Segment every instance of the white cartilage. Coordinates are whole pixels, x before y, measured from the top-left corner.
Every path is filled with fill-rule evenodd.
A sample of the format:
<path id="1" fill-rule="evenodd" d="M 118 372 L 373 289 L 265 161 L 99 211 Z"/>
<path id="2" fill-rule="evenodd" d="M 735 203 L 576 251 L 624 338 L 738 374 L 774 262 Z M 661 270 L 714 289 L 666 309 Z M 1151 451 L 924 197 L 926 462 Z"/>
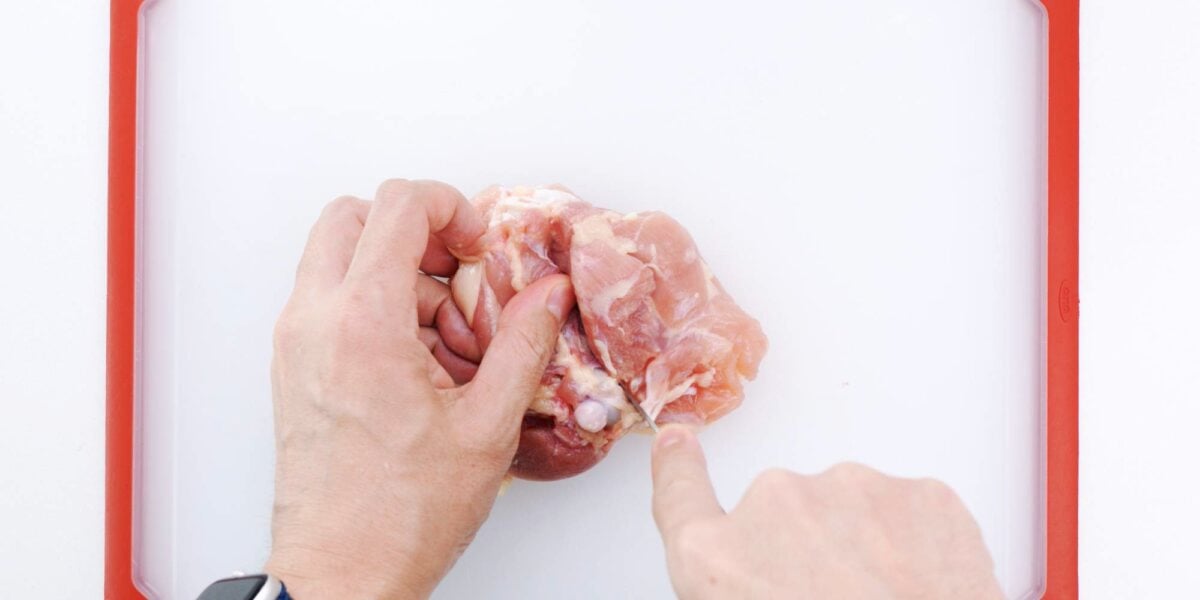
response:
<path id="1" fill-rule="evenodd" d="M 461 263 L 451 282 L 451 291 L 455 302 L 463 313 L 469 326 L 473 327 L 476 308 L 479 300 L 480 290 L 483 280 L 484 262 L 472 262 L 470 263 Z"/>
<path id="2" fill-rule="evenodd" d="M 583 400 L 575 409 L 574 414 L 575 420 L 579 427 L 586 431 L 594 433 L 601 431 L 608 425 L 609 417 L 609 409 L 605 404 L 599 401 L 591 399 Z"/>

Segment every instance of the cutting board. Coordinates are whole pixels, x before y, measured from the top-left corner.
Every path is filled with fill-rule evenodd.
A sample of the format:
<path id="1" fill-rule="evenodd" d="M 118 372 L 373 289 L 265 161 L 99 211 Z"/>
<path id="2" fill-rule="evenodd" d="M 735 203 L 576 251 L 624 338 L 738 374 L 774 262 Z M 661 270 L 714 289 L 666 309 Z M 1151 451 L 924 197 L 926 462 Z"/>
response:
<path id="1" fill-rule="evenodd" d="M 772 466 L 816 473 L 840 461 L 858 461 L 899 476 L 942 478 L 958 492 L 978 520 L 1008 598 L 1040 597 L 1046 585 L 1046 468 L 1047 308 L 1061 290 L 1047 291 L 1047 17 L 1041 5 L 1027 0 L 807 0 L 799 2 L 393 1 L 320 2 L 159 0 L 143 6 L 140 28 L 137 281 L 130 577 L 142 593 L 155 598 L 192 598 L 215 577 L 260 569 L 269 551 L 273 453 L 269 374 L 272 324 L 287 298 L 307 230 L 326 202 L 346 193 L 365 197 L 386 177 L 441 178 L 470 195 L 490 184 L 563 183 L 594 204 L 622 211 L 663 210 L 685 225 L 726 290 L 764 327 L 772 345 L 742 407 L 701 433 L 719 498 L 731 508 L 757 473 Z M 490 519 L 434 596 L 441 598 L 663 598 L 672 594 L 650 510 L 649 437 L 629 436 L 596 469 L 554 484 L 517 481 L 498 499 Z"/>

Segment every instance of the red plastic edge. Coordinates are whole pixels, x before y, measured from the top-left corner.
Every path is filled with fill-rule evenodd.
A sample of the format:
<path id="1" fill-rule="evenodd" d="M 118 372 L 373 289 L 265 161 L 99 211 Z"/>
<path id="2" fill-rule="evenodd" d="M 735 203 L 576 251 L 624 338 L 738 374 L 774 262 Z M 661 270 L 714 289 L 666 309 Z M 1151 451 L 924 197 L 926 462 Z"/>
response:
<path id="1" fill-rule="evenodd" d="M 1078 298 L 1079 0 L 1041 0 L 1047 11 L 1049 27 L 1048 77 L 1049 81 L 1048 142 L 1047 388 L 1046 443 L 1047 464 L 1046 585 L 1044 598 L 1058 600 L 1077 598 L 1078 426 Z M 106 475 L 105 548 L 105 599 L 142 599 L 132 580 L 132 510 L 136 277 L 136 215 L 139 10 L 143 0 L 111 0 L 108 249 Z"/>
<path id="2" fill-rule="evenodd" d="M 104 597 L 111 599 L 137 599 L 142 597 L 132 582 L 132 502 L 136 311 L 136 197 L 137 153 L 138 31 L 140 0 L 112 0 L 110 16 L 109 161 L 107 312 L 107 356 L 105 562 Z"/>
<path id="3" fill-rule="evenodd" d="M 1046 588 L 1044 598 L 1055 600 L 1078 598 L 1078 312 L 1079 198 L 1079 0 L 1042 0 L 1048 16 L 1048 164 L 1047 263 L 1046 476 Z"/>

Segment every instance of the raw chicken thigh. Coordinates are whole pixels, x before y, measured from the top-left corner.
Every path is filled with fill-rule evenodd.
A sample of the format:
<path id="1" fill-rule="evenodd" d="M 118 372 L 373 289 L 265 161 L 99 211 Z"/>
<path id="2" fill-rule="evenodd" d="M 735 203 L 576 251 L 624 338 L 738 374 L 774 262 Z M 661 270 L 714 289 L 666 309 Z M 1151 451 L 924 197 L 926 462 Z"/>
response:
<path id="1" fill-rule="evenodd" d="M 483 260 L 461 264 L 451 283 L 453 296 L 484 351 L 493 336 L 502 306 L 519 291 L 541 277 L 560 272 L 570 276 L 579 305 L 560 333 L 555 354 L 543 376 L 540 389 L 528 409 L 511 471 L 517 477 L 538 480 L 560 479 L 583 472 L 604 458 L 613 442 L 630 430 L 646 427 L 627 399 L 638 402 L 657 423 L 708 424 L 741 404 L 743 380 L 754 377 L 768 343 L 757 321 L 738 307 L 710 271 L 687 232 L 669 216 L 654 211 L 624 214 L 591 206 L 562 187 L 492 187 L 472 201 L 488 223 Z"/>

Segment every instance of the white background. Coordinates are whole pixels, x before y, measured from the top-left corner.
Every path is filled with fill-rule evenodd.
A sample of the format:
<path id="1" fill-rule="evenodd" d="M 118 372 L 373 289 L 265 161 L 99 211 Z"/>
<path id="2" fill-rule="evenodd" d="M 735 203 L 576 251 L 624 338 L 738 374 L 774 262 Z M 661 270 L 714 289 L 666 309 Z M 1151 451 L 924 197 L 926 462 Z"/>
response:
<path id="1" fill-rule="evenodd" d="M 1200 414 L 1200 269 L 1195 263 L 1200 257 L 1200 118 L 1200 47 L 1191 41 L 1200 24 L 1200 5 L 1185 1 L 1131 4 L 1105 0 L 1085 3 L 1083 18 L 1082 224 L 1083 232 L 1081 430 L 1081 580 L 1084 596 L 1122 598 L 1177 594 L 1200 586 L 1200 573 L 1192 563 L 1200 553 L 1200 518 L 1194 513 L 1200 441 L 1191 431 Z M 9 597 L 39 593 L 54 597 L 97 595 L 102 581 L 104 260 L 107 76 L 107 2 L 23 3 L 7 2 L 0 9 L 0 186 L 0 283 L 0 399 L 6 409 L 0 424 L 0 589 Z"/>
<path id="2" fill-rule="evenodd" d="M 216 576 L 264 563 L 268 554 L 273 461 L 268 377 L 271 327 L 292 288 L 292 268 L 314 217 L 331 196 L 365 193 L 397 170 L 452 182 L 470 193 L 494 181 L 564 181 L 589 201 L 620 210 L 659 209 L 682 222 L 725 287 L 762 325 L 772 344 L 738 414 L 704 431 L 717 496 L 732 506 L 757 472 L 772 465 L 813 473 L 839 461 L 856 460 L 896 474 L 938 477 L 958 491 L 983 532 L 1007 597 L 1024 597 L 1039 580 L 1038 422 L 1041 393 L 1043 153 L 1041 73 L 1045 18 L 1026 0 L 982 0 L 742 2 L 734 13 L 723 3 L 545 0 L 407 2 L 356 0 L 334 9 L 323 3 L 163 0 L 145 11 L 142 307 L 135 580 L 156 599 L 194 598 Z M 658 537 L 647 509 L 648 436 L 630 436 L 587 475 L 549 485 L 517 483 L 500 500 L 436 596 L 538 598 L 575 588 L 578 598 L 654 598 L 671 594 Z M 599 563 L 622 573 L 577 589 L 578 577 Z M 562 526 L 589 544 L 588 552 L 564 552 Z M 514 575 L 541 563 L 556 565 L 532 578 Z"/>

